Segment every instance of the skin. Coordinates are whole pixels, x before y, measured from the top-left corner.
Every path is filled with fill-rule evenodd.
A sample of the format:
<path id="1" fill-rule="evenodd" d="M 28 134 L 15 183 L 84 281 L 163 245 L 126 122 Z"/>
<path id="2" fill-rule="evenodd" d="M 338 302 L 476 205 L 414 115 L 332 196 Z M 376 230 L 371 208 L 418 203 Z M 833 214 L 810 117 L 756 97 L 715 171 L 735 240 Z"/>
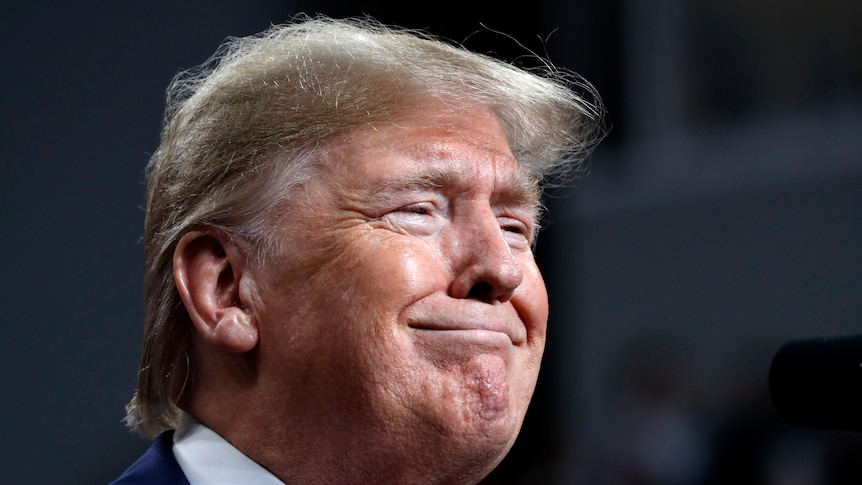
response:
<path id="1" fill-rule="evenodd" d="M 515 441 L 534 389 L 544 346 L 548 310 L 546 289 L 531 252 L 538 202 L 535 186 L 517 165 L 496 116 L 482 107 L 456 112 L 428 104 L 394 123 L 365 128 L 331 142 L 321 161 L 319 172 L 282 206 L 276 230 L 286 249 L 275 261 L 257 265 L 241 242 L 206 227 L 186 234 L 178 246 L 174 262 L 178 287 L 197 331 L 192 348 L 195 377 L 184 394 L 181 406 L 287 483 L 379 484 L 476 483 L 496 466 Z"/>

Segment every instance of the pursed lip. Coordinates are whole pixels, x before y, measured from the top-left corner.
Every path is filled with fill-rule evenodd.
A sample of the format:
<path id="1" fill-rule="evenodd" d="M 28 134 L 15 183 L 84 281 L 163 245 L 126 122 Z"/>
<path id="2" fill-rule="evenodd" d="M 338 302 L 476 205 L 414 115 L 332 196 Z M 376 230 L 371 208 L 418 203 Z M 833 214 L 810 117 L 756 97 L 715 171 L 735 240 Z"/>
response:
<path id="1" fill-rule="evenodd" d="M 477 333 L 486 332 L 493 332 L 506 335 L 512 343 L 516 345 L 522 343 L 526 340 L 525 332 L 518 332 L 514 330 L 516 326 L 505 322 L 501 320 L 468 319 L 458 318 L 451 319 L 447 318 L 436 318 L 412 322 L 408 325 L 411 329 L 431 331 L 450 332 L 468 332 L 473 331 Z"/>

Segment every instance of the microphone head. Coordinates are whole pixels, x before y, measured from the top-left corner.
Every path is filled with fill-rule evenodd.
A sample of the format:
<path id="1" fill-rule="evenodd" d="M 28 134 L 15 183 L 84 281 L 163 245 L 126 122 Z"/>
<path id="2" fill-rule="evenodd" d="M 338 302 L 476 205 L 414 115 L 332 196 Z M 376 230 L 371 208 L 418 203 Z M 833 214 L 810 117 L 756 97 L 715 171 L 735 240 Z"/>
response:
<path id="1" fill-rule="evenodd" d="M 774 407 L 785 420 L 792 424 L 804 427 L 852 431 L 862 431 L 862 335 L 858 336 L 813 338 L 788 342 L 781 347 L 774 357 L 769 372 L 769 390 Z"/>

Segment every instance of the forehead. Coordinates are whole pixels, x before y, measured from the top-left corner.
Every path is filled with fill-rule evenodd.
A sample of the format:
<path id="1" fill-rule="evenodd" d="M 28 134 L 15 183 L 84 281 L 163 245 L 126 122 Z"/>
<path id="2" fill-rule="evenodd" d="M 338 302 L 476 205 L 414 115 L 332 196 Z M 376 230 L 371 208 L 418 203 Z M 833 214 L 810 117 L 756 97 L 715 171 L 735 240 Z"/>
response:
<path id="1" fill-rule="evenodd" d="M 498 118 L 487 108 L 475 108 L 457 111 L 435 107 L 425 107 L 395 121 L 370 125 L 342 137 L 331 148 L 324 164 L 327 168 L 338 172 L 346 185 L 363 185 L 372 187 L 376 190 L 393 189 L 403 186 L 447 187 L 454 190 L 491 192 L 492 196 L 516 199 L 520 203 L 534 205 L 538 204 L 538 184 L 535 176 L 518 164 L 509 147 L 507 139 Z"/>

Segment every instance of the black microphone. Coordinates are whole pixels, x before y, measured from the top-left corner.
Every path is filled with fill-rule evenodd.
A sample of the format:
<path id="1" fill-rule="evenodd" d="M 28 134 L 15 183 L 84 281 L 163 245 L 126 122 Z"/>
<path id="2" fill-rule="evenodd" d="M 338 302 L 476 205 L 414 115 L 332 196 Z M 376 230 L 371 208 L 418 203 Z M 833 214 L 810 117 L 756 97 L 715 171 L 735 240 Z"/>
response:
<path id="1" fill-rule="evenodd" d="M 785 420 L 792 424 L 804 427 L 862 432 L 862 335 L 851 336 L 810 338 L 788 342 L 781 347 L 773 358 L 769 373 L 769 390 L 774 407 Z"/>

